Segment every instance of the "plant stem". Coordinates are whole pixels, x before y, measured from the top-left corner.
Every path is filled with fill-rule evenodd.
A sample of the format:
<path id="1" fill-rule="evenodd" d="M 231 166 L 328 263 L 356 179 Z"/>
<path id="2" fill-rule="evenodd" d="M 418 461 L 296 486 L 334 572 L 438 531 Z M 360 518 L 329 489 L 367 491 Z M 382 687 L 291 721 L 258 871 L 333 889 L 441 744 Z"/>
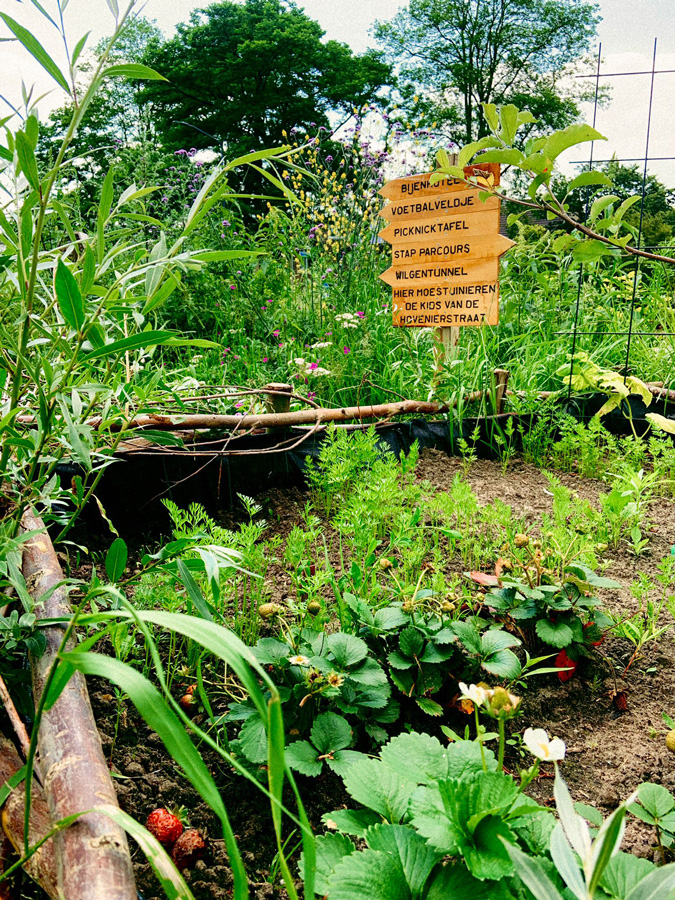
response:
<path id="1" fill-rule="evenodd" d="M 487 765 L 484 748 L 482 733 L 479 719 L 478 708 L 474 703 L 474 709 L 478 743 L 479 741 L 483 771 L 487 773 Z"/>

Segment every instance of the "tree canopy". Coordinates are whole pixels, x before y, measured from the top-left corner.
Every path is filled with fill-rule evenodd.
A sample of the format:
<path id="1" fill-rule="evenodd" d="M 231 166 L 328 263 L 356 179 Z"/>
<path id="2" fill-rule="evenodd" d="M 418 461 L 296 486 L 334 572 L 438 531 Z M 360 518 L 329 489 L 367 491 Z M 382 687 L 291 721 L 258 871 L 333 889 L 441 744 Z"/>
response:
<path id="1" fill-rule="evenodd" d="M 486 135 L 487 129 L 482 113 L 481 103 L 511 103 L 531 111 L 542 128 L 561 128 L 574 120 L 579 114 L 577 103 L 584 93 L 584 82 L 574 82 L 569 76 L 590 48 L 598 23 L 597 5 L 589 0 L 412 0 L 390 22 L 376 22 L 375 35 L 397 72 L 404 105 L 426 125 L 435 125 L 448 137 L 461 145 Z"/>
<path id="2" fill-rule="evenodd" d="M 167 149 L 214 147 L 214 139 L 226 145 L 229 157 L 279 143 L 292 128 L 316 130 L 328 126 L 330 111 L 348 111 L 374 100 L 382 87 L 391 81 L 391 68 L 376 51 L 355 56 L 347 45 L 334 41 L 323 42 L 323 30 L 290 0 L 245 0 L 244 4 L 225 0 L 193 13 L 188 24 L 179 25 L 174 39 L 150 47 L 144 61 L 162 73 L 169 82 L 151 82 L 141 92 L 141 101 L 152 105 L 157 128 Z"/>

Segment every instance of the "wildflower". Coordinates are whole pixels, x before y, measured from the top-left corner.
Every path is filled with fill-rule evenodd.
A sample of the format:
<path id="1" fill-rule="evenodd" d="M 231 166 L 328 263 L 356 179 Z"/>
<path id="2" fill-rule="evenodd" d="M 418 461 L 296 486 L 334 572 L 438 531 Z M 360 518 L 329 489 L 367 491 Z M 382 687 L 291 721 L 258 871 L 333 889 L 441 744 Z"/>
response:
<path id="1" fill-rule="evenodd" d="M 477 707 L 481 707 L 485 703 L 488 698 L 488 691 L 484 688 L 475 684 L 468 686 L 464 683 L 460 681 L 459 686 L 461 693 L 461 699 L 468 700 Z"/>
<path id="2" fill-rule="evenodd" d="M 296 655 L 288 657 L 289 662 L 293 665 L 302 666 L 307 666 L 310 664 L 310 660 L 308 657 L 301 655 Z"/>
<path id="3" fill-rule="evenodd" d="M 547 732 L 540 728 L 537 729 L 527 728 L 523 735 L 523 742 L 532 755 L 543 761 L 552 762 L 563 760 L 565 757 L 566 747 L 564 742 L 558 738 L 549 739 Z"/>
<path id="4" fill-rule="evenodd" d="M 277 337 L 280 335 L 280 331 L 281 330 L 277 329 L 272 332 L 275 337 Z"/>
<path id="5" fill-rule="evenodd" d="M 332 342 L 329 342 L 326 341 L 322 342 L 318 342 L 311 345 L 311 349 L 323 349 L 332 346 Z"/>
<path id="6" fill-rule="evenodd" d="M 327 682 L 333 687 L 340 687 L 344 682 L 344 676 L 335 672 L 329 672 L 326 678 Z"/>
<path id="7" fill-rule="evenodd" d="M 267 363 L 268 361 L 268 357 L 263 357 L 262 360 L 263 363 Z"/>
<path id="8" fill-rule="evenodd" d="M 300 366 L 304 366 L 305 362 L 304 358 L 295 358 L 293 361 L 295 365 Z"/>
<path id="9" fill-rule="evenodd" d="M 351 352 L 351 350 L 348 346 L 344 346 L 343 351 L 344 354 L 347 355 Z"/>
<path id="10" fill-rule="evenodd" d="M 242 400 L 235 403 L 235 408 L 240 408 L 244 405 L 244 401 Z"/>
<path id="11" fill-rule="evenodd" d="M 362 318 L 365 316 L 365 312 L 361 311 L 357 311 L 355 315 L 361 318 Z"/>
<path id="12" fill-rule="evenodd" d="M 309 391 L 307 395 L 307 398 L 311 400 L 312 399 L 313 399 L 317 396 L 316 392 L 310 391 Z"/>
<path id="13" fill-rule="evenodd" d="M 313 371 L 319 368 L 318 363 L 312 362 L 314 363 L 310 363 L 307 368 L 311 371 Z"/>
<path id="14" fill-rule="evenodd" d="M 225 355 L 226 354 L 230 352 L 231 352 L 231 348 L 229 347 L 225 347 L 223 351 Z"/>
<path id="15" fill-rule="evenodd" d="M 230 285 L 230 290 L 236 290 L 236 285 Z"/>

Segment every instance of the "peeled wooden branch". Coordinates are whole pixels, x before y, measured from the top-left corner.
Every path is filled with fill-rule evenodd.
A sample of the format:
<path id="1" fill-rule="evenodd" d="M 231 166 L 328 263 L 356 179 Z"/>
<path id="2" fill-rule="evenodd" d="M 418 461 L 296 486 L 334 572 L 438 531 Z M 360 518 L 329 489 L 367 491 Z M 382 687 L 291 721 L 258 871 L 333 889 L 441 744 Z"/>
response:
<path id="1" fill-rule="evenodd" d="M 52 822 L 103 804 L 117 805 L 117 798 L 102 750 L 83 675 L 75 672 L 52 708 L 44 713 L 38 737 L 38 765 Z M 87 813 L 54 837 L 54 846 L 56 855 L 59 896 L 71 900 L 136 900 L 137 895 L 125 832 L 102 813 Z M 25 513 L 22 522 L 23 532 L 38 532 L 23 545 L 23 574 L 32 597 L 36 603 L 34 611 L 38 619 L 69 616 L 72 612 L 63 586 L 53 589 L 64 579 L 52 544 L 41 520 L 31 513 Z M 53 626 L 44 629 L 47 647 L 40 658 L 31 657 L 33 684 L 36 703 L 42 695 L 50 668 L 54 664 L 64 633 L 63 627 Z"/>
<path id="2" fill-rule="evenodd" d="M 52 900 L 58 900 L 57 870 L 54 843 L 53 838 L 43 844 L 30 858 L 24 866 L 26 872 Z M 25 787 L 23 782 L 14 789 L 5 803 L 1 811 L 2 830 L 18 855 L 23 853 L 23 840 L 25 805 Z M 31 806 L 29 836 L 29 843 L 33 845 L 50 831 L 52 826 L 47 802 L 42 788 L 34 781 L 31 792 Z M 23 762 L 12 742 L 0 734 L 0 785 L 4 783 L 21 769 Z"/>
<path id="3" fill-rule="evenodd" d="M 232 415 L 204 414 L 172 415 L 150 414 L 140 415 L 126 423 L 112 424 L 111 430 L 142 428 L 171 431 L 209 429 L 289 427 L 301 425 L 370 418 L 385 419 L 401 415 L 443 413 L 457 403 L 442 403 L 407 400 L 394 403 L 336 408 L 320 408 L 281 413 L 263 413 L 240 416 Z M 482 392 L 466 395 L 463 402 L 470 402 L 481 398 Z M 96 427 L 101 423 L 99 419 L 89 422 Z"/>

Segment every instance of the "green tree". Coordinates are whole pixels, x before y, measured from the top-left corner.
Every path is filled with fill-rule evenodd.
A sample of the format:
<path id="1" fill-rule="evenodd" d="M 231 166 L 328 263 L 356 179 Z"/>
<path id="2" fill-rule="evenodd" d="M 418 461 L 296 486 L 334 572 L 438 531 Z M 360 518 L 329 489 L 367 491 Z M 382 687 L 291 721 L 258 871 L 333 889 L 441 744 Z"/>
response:
<path id="1" fill-rule="evenodd" d="M 159 68 L 168 80 L 160 91 L 146 86 L 140 95 L 143 102 L 151 104 L 156 123 L 167 149 L 214 147 L 214 140 L 226 146 L 228 154 L 256 150 L 279 143 L 292 128 L 309 129 L 328 128 L 330 111 L 348 112 L 376 98 L 380 89 L 391 81 L 390 68 L 375 51 L 355 56 L 346 45 L 333 41 L 323 42 L 321 27 L 289 0 L 247 0 L 243 3 L 224 1 L 193 13 L 188 24 L 179 25 L 175 38 L 151 49 L 144 61 Z"/>
<path id="2" fill-rule="evenodd" d="M 675 189 L 667 188 L 655 175 L 647 175 L 645 186 L 641 247 L 654 247 L 671 242 L 675 231 Z M 642 196 L 643 182 L 643 172 L 639 165 L 625 165 L 614 159 L 608 163 L 598 166 L 598 170 L 606 174 L 611 182 L 611 186 L 599 190 L 596 196 L 613 195 L 624 201 L 631 197 Z M 568 203 L 570 211 L 579 220 L 584 221 L 586 214 L 584 193 L 577 192 L 569 197 Z M 637 202 L 626 212 L 625 221 L 635 229 L 639 228 L 641 203 Z M 563 192 L 568 182 L 562 176 L 554 181 L 555 189 Z"/>
<path id="3" fill-rule="evenodd" d="M 412 0 L 390 22 L 376 22 L 374 33 L 397 71 L 403 106 L 422 123 L 440 129 L 445 136 L 462 145 L 488 134 L 481 103 L 512 103 L 533 113 L 541 130 L 564 127 L 579 116 L 578 102 L 586 90 L 583 81 L 575 82 L 569 77 L 586 54 L 596 33 L 598 18 L 596 4 L 587 0 Z"/>

